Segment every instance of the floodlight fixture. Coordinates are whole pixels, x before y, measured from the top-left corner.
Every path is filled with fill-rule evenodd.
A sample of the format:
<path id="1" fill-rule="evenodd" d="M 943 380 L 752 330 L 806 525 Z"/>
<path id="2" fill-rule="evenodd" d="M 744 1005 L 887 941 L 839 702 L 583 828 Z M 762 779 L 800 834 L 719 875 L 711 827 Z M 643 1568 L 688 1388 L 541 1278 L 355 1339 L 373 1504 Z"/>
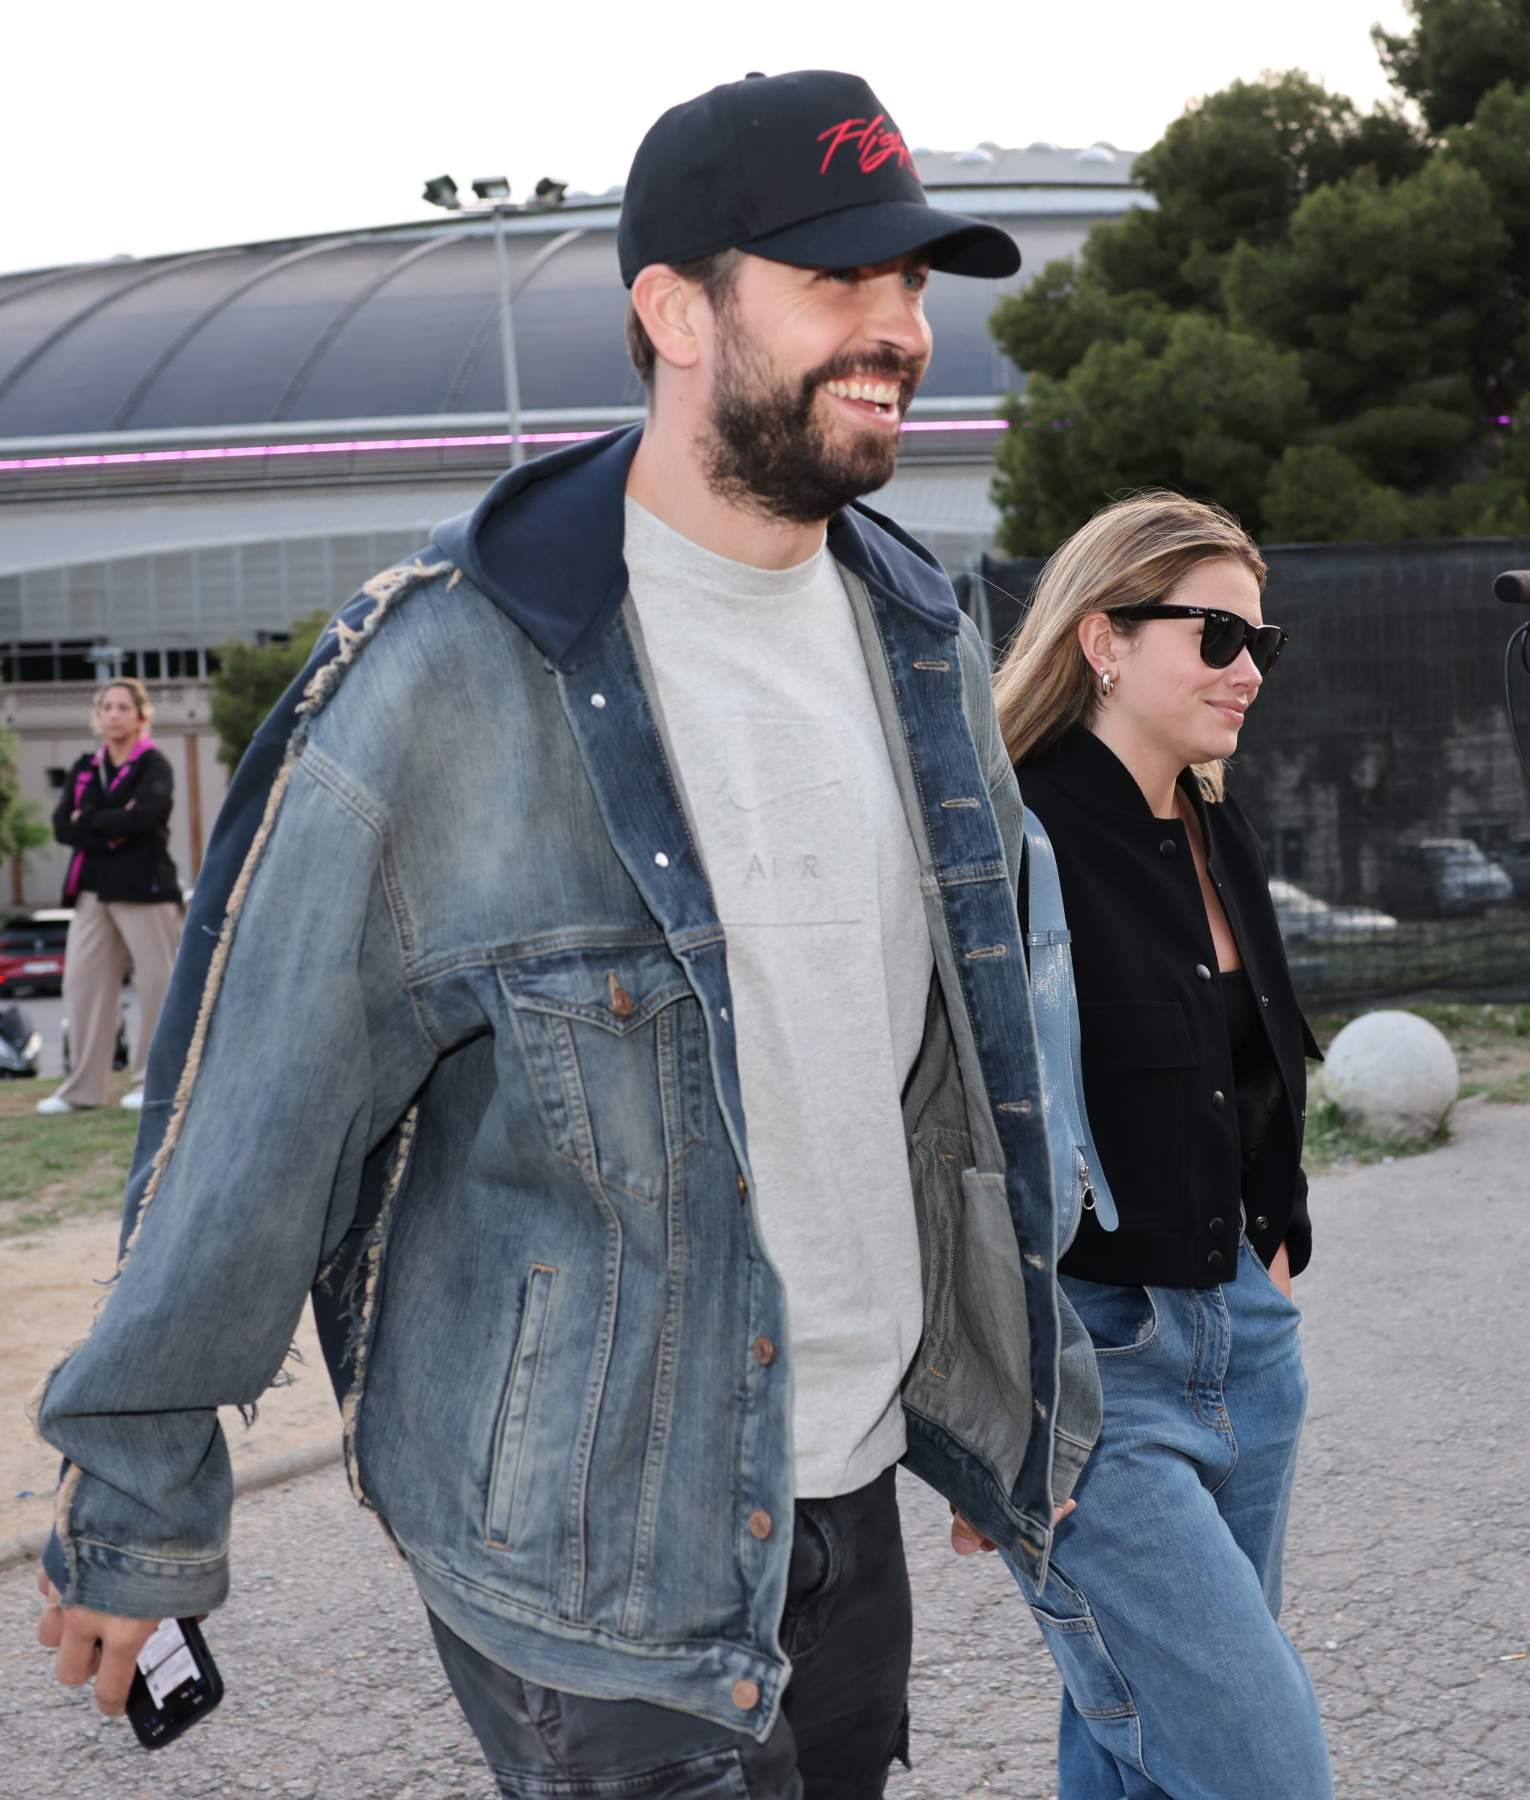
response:
<path id="1" fill-rule="evenodd" d="M 510 196 L 510 184 L 504 175 L 474 179 L 471 184 L 474 193 L 480 200 L 491 201 L 499 201 L 508 200 Z"/>
<path id="2" fill-rule="evenodd" d="M 422 198 L 430 204 L 449 210 L 460 210 L 461 203 L 456 184 L 450 176 L 445 174 L 425 180 Z"/>
<path id="3" fill-rule="evenodd" d="M 562 204 L 567 191 L 568 183 L 544 176 L 537 181 L 534 191 L 535 202 L 545 207 L 555 207 Z"/>

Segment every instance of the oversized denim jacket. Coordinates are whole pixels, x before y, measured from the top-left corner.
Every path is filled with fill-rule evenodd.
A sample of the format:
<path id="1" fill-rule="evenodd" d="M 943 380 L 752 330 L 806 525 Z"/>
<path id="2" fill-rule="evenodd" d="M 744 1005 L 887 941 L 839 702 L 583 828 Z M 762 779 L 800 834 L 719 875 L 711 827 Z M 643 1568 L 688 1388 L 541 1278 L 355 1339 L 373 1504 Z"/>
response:
<path id="1" fill-rule="evenodd" d="M 791 1348 L 782 1286 L 759 1235 L 731 1029 L 726 943 L 666 756 L 622 563 L 623 498 L 635 431 L 539 461 L 502 479 L 473 514 L 440 529 L 418 562 L 383 573 L 346 607 L 241 764 L 209 849 L 152 1062 L 125 1214 L 122 1266 L 94 1328 L 45 1384 L 37 1422 L 67 1460 L 46 1565 L 69 1603 L 148 1618 L 205 1611 L 225 1598 L 232 1475 L 215 1408 L 254 1402 L 280 1371 L 309 1290 L 341 1404 L 352 1485 L 381 1516 L 434 1612 L 480 1650 L 540 1684 L 670 1705 L 764 1737 L 791 1669 L 777 1637 L 792 1537 Z M 857 506 L 831 524 L 917 854 L 935 962 L 923 1045 L 903 1098 L 926 1295 L 923 1339 L 904 1384 L 909 1466 L 1042 1577 L 1054 1505 L 1069 1494 L 1099 1427 L 1093 1354 L 1055 1287 L 1056 1222 L 1015 896 L 1022 809 L 993 715 L 985 653 L 937 565 L 886 521 Z"/>

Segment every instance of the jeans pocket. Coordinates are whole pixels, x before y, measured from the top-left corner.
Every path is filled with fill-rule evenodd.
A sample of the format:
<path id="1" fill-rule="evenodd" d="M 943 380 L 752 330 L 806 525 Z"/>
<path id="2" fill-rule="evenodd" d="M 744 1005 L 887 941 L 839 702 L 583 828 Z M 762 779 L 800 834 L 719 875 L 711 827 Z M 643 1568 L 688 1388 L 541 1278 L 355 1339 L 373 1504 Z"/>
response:
<path id="1" fill-rule="evenodd" d="M 780 1629 L 782 1647 L 790 1659 L 800 1660 L 815 1647 L 827 1627 L 833 1594 L 842 1572 L 843 1553 L 830 1520 L 806 1501 L 797 1503 L 787 1597 Z"/>
<path id="2" fill-rule="evenodd" d="M 1088 1720 L 1132 1720 L 1137 1712 L 1129 1687 L 1105 1645 L 1094 1616 L 1082 1595 L 1052 1570 L 1039 1600 L 1031 1600 L 1031 1609 L 1077 1711 Z"/>
<path id="3" fill-rule="evenodd" d="M 1243 1248 L 1248 1254 L 1240 1269 L 1240 1279 L 1246 1267 L 1252 1280 L 1268 1290 L 1279 1304 L 1297 1317 L 1301 1316 L 1301 1307 L 1279 1287 L 1265 1262 L 1253 1245 L 1245 1238 Z"/>
<path id="4" fill-rule="evenodd" d="M 1059 1284 L 1089 1336 L 1097 1356 L 1120 1357 L 1142 1352 L 1156 1340 L 1159 1328 L 1158 1306 L 1150 1287 L 1099 1283 L 1061 1274 Z"/>

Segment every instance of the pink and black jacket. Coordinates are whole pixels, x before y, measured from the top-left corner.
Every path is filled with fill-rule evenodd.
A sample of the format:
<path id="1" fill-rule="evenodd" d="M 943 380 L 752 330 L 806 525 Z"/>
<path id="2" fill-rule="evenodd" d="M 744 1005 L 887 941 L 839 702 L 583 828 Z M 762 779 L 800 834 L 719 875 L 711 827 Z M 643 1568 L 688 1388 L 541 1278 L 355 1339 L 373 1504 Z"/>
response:
<path id="1" fill-rule="evenodd" d="M 173 802 L 173 774 L 169 762 L 148 737 L 142 737 L 121 765 L 112 766 L 103 747 L 79 758 L 68 773 L 53 819 L 54 838 L 75 850 L 65 881 L 62 904 L 73 905 L 81 892 L 92 892 L 105 902 L 180 902 L 182 897 L 169 848 L 169 820 Z"/>

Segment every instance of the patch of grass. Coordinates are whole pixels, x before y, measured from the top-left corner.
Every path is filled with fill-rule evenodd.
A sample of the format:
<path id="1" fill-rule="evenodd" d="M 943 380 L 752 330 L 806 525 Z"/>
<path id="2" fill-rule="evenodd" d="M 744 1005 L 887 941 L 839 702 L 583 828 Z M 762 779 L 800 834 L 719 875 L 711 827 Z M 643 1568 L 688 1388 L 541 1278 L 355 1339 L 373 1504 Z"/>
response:
<path id="1" fill-rule="evenodd" d="M 1507 1079 L 1492 1083 L 1462 1083 L 1462 1098 L 1467 1097 L 1469 1092 L 1480 1094 L 1486 1102 L 1500 1104 L 1530 1104 L 1530 1070 L 1524 1070 Z"/>
<path id="2" fill-rule="evenodd" d="M 1340 1028 L 1365 1012 L 1377 1010 L 1407 1010 L 1436 1026 L 1458 1051 L 1465 1046 L 1500 1042 L 1510 1045 L 1515 1040 L 1530 1040 L 1530 1004 L 1498 1003 L 1424 1002 L 1402 1002 L 1394 1006 L 1367 1006 L 1327 1011 L 1312 1015 L 1311 1021 L 1320 1041 L 1327 1044 Z"/>
<path id="3" fill-rule="evenodd" d="M 1376 1140 L 1365 1136 L 1350 1120 L 1341 1107 L 1331 1100 L 1322 1100 L 1308 1110 L 1303 1148 L 1303 1164 L 1310 1173 L 1341 1164 L 1370 1164 L 1423 1154 L 1450 1140 L 1448 1124 L 1444 1123 L 1428 1138 L 1420 1141 Z"/>
<path id="4" fill-rule="evenodd" d="M 36 1114 L 36 1103 L 57 1086 L 57 1082 L 29 1081 L 0 1084 L 0 1239 L 34 1232 L 71 1218 L 120 1207 L 139 1117 L 117 1107 L 115 1090 L 100 1109 L 55 1117 Z"/>

